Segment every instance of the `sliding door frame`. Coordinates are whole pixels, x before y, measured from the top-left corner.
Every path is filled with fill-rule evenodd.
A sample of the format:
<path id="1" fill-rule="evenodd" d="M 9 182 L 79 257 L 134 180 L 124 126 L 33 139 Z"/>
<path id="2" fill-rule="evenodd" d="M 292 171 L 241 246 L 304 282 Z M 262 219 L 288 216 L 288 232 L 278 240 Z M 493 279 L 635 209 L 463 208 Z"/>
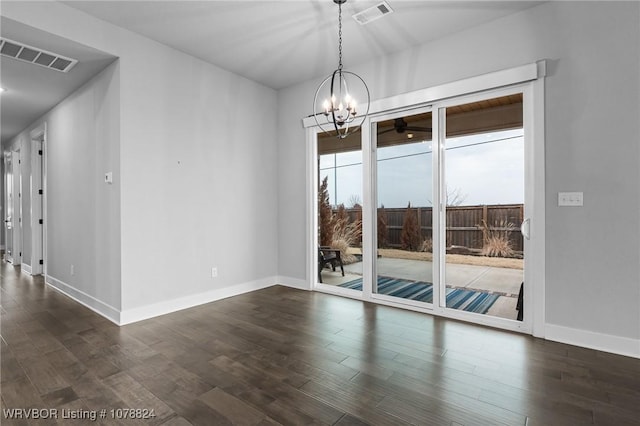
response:
<path id="1" fill-rule="evenodd" d="M 307 158 L 309 161 L 307 165 L 307 182 L 311 183 L 306 187 L 312 189 L 307 191 L 308 214 L 307 215 L 307 230 L 311 231 L 307 236 L 307 269 L 308 281 L 311 285 L 310 289 L 335 294 L 341 296 L 363 300 L 368 300 L 362 297 L 368 284 L 363 280 L 363 290 L 361 291 L 345 288 L 338 286 L 324 284 L 318 282 L 318 247 L 320 246 L 318 238 L 318 232 L 319 227 L 318 218 L 318 198 L 317 194 L 320 183 L 319 181 L 318 152 L 318 135 L 322 131 L 316 126 L 311 126 L 306 128 L 307 136 Z M 363 157 L 363 168 L 367 161 Z M 367 242 L 363 240 L 363 248 Z M 366 205 L 366 198 L 362 203 Z M 366 194 L 364 187 L 362 192 Z M 365 225 L 363 220 L 363 231 Z M 310 246 L 314 249 L 309 250 Z M 363 186 L 367 185 L 363 182 Z"/>
<path id="2" fill-rule="evenodd" d="M 313 117 L 304 118 L 303 124 L 307 131 L 307 236 L 306 240 L 307 256 L 307 281 L 309 290 L 315 290 L 437 315 L 471 321 L 501 328 L 532 334 L 537 337 L 544 337 L 545 295 L 545 221 L 544 156 L 544 78 L 546 74 L 546 61 L 539 62 L 494 72 L 371 102 L 370 115 L 362 126 L 363 178 L 363 251 L 375 247 L 376 208 L 374 195 L 375 181 L 371 135 L 372 117 L 433 105 L 434 135 L 441 133 L 436 105 L 443 105 L 452 98 L 462 99 L 477 93 L 518 86 L 517 90 L 524 94 L 523 113 L 526 157 L 525 178 L 531 184 L 524 203 L 530 206 L 530 236 L 525 267 L 526 280 L 533 284 L 524 286 L 524 321 L 515 323 L 502 321 L 480 320 L 475 316 L 471 319 L 464 315 L 460 317 L 450 310 L 436 307 L 429 309 L 373 298 L 371 292 L 374 252 L 363 256 L 363 292 L 354 292 L 341 288 L 317 284 L 318 265 L 317 260 L 317 135 L 319 131 Z M 442 204 L 442 194 L 439 190 L 435 202 Z M 440 174 L 437 188 L 441 187 Z"/>
<path id="3" fill-rule="evenodd" d="M 532 95 L 530 89 L 530 83 L 523 83 L 456 97 L 434 103 L 434 115 L 437 114 L 438 128 L 437 139 L 434 144 L 434 153 L 437 149 L 439 158 L 437 166 L 438 170 L 439 193 L 438 216 L 438 241 L 437 248 L 434 240 L 434 261 L 438 259 L 437 274 L 434 274 L 434 289 L 437 282 L 441 293 L 438 305 L 434 305 L 434 309 L 438 314 L 452 318 L 510 330 L 532 333 L 533 329 L 532 323 L 533 315 L 525 315 L 522 321 L 475 313 L 467 312 L 446 306 L 446 289 L 444 284 L 446 280 L 446 212 L 447 208 L 445 200 L 446 177 L 447 160 L 445 155 L 447 134 L 446 112 L 447 108 L 511 95 L 523 94 L 523 104 L 524 160 L 524 207 L 525 219 L 530 219 L 533 215 L 533 211 L 536 201 L 534 195 L 534 180 L 530 170 L 534 153 L 531 148 L 534 143 L 530 129 L 533 123 L 532 116 L 527 117 L 525 105 L 529 103 Z M 523 237 L 524 251 L 524 282 L 535 283 L 529 259 L 532 254 L 531 240 Z M 524 313 L 530 313 L 537 301 L 530 296 L 525 298 Z"/>
<path id="4" fill-rule="evenodd" d="M 377 293 L 374 288 L 377 284 L 378 273 L 377 262 L 377 219 L 378 201 L 377 196 L 378 190 L 377 133 L 377 124 L 384 121 L 410 115 L 432 113 L 432 178 L 434 211 L 439 199 L 439 195 L 437 189 L 439 184 L 436 163 L 437 151 L 435 147 L 438 128 L 434 120 L 434 110 L 432 104 L 427 104 L 410 108 L 400 108 L 393 111 L 386 111 L 370 115 L 367 120 L 369 124 L 368 129 L 370 134 L 368 138 L 363 136 L 363 149 L 369 154 L 365 163 L 369 171 L 364 180 L 365 192 L 371 202 L 365 204 L 365 209 L 369 211 L 369 224 L 374 228 L 364 228 L 370 231 L 368 241 L 370 245 L 366 246 L 363 231 L 363 247 L 370 247 L 368 259 L 370 262 L 369 267 L 363 264 L 364 282 L 363 288 L 367 288 L 371 300 L 376 302 L 404 306 L 422 311 L 431 312 L 440 292 L 438 286 L 433 285 L 433 303 L 420 302 Z M 431 280 L 435 283 L 437 275 L 435 266 Z"/>

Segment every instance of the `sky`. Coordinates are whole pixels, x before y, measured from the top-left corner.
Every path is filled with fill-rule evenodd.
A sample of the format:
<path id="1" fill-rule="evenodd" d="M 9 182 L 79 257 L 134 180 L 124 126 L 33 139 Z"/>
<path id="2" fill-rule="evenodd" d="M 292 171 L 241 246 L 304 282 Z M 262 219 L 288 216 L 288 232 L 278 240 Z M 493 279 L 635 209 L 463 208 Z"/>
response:
<path id="1" fill-rule="evenodd" d="M 464 205 L 499 204 L 519 204 L 524 202 L 524 141 L 522 129 L 518 129 L 447 139 L 445 154 L 445 176 L 447 191 L 451 199 L 456 193 Z M 431 141 L 378 148 L 377 152 L 378 208 L 382 205 L 388 208 L 406 207 L 409 202 L 415 207 L 430 207 L 432 203 L 432 166 Z M 320 180 L 327 176 L 331 203 L 351 207 L 354 201 L 362 202 L 362 151 L 344 153 L 324 155 L 320 157 Z"/>

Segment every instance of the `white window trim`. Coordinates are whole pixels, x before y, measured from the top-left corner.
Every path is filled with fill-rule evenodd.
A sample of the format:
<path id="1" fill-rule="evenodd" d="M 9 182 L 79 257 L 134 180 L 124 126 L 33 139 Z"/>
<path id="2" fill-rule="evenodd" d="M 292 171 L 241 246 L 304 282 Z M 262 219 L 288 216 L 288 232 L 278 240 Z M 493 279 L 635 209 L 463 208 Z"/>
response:
<path id="1" fill-rule="evenodd" d="M 391 112 L 398 109 L 404 109 L 437 101 L 442 101 L 448 98 L 471 94 L 479 92 L 537 80 L 543 78 L 546 73 L 546 61 L 542 60 L 536 63 L 532 63 L 513 68 L 493 72 L 436 86 L 372 101 L 369 110 L 369 115 L 385 112 Z M 316 121 L 312 115 L 303 119 L 303 128 L 317 127 Z"/>

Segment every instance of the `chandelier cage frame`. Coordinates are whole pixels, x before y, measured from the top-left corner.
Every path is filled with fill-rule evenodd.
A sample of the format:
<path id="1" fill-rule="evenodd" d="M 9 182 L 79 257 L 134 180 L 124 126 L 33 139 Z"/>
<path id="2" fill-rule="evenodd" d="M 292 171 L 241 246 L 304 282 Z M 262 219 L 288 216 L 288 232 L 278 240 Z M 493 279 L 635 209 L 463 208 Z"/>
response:
<path id="1" fill-rule="evenodd" d="M 335 134 L 339 139 L 343 139 L 359 130 L 368 115 L 370 106 L 370 93 L 367 84 L 357 73 L 343 70 L 342 57 L 342 6 L 347 0 L 332 0 L 339 6 L 338 23 L 338 40 L 339 62 L 338 68 L 330 75 L 324 79 L 317 89 L 314 98 L 314 116 L 317 126 L 328 135 Z M 358 114 L 355 100 L 349 91 L 348 77 L 351 77 L 352 83 L 361 83 L 358 93 L 362 95 L 366 94 L 366 106 L 364 114 Z M 325 99 L 322 106 L 318 106 L 318 99 L 321 91 L 325 90 L 329 81 L 329 97 Z M 318 119 L 324 115 L 324 124 Z"/>

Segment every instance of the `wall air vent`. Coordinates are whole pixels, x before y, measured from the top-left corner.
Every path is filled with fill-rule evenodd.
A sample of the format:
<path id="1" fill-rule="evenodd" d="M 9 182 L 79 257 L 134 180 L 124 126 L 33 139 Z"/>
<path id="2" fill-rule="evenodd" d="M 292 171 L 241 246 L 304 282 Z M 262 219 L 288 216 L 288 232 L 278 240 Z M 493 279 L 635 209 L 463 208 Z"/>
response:
<path id="1" fill-rule="evenodd" d="M 382 1 L 382 2 L 378 4 L 353 15 L 354 20 L 355 20 L 361 25 L 365 25 L 380 18 L 393 12 L 393 11 L 389 5 L 386 1 Z"/>
<path id="2" fill-rule="evenodd" d="M 67 72 L 79 61 L 54 53 L 50 52 L 5 38 L 0 38 L 0 54 L 3 56 L 39 65 L 43 67 L 62 72 Z"/>

